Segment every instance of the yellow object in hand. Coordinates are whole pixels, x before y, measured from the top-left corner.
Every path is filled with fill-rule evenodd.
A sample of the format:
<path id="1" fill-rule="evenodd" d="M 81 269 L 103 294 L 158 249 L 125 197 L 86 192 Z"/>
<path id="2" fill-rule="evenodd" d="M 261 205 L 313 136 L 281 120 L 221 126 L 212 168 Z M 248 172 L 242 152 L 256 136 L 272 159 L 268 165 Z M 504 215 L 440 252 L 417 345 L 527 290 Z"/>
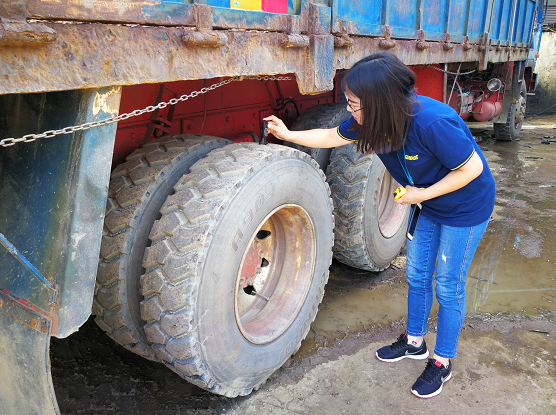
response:
<path id="1" fill-rule="evenodd" d="M 394 195 L 395 200 L 397 200 L 401 198 L 406 193 L 406 189 L 405 188 L 400 186 L 395 190 Z"/>

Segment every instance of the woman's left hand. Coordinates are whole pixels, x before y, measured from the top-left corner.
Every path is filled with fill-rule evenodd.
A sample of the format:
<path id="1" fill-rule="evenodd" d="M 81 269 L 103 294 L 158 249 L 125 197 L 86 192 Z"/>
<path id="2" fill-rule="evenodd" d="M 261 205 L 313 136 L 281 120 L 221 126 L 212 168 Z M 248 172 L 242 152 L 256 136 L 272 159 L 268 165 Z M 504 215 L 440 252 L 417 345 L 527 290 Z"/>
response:
<path id="1" fill-rule="evenodd" d="M 408 185 L 405 187 L 406 193 L 400 198 L 394 201 L 398 204 L 404 205 L 409 204 L 415 204 L 420 203 L 427 199 L 425 192 L 426 189 L 423 189 Z"/>
<path id="2" fill-rule="evenodd" d="M 399 204 L 416 204 L 457 190 L 465 186 L 480 175 L 483 170 L 483 164 L 479 155 L 475 151 L 468 161 L 458 169 L 454 170 L 449 173 L 442 179 L 436 183 L 426 188 L 419 188 L 409 185 L 405 187 L 406 193 L 395 202 Z"/>

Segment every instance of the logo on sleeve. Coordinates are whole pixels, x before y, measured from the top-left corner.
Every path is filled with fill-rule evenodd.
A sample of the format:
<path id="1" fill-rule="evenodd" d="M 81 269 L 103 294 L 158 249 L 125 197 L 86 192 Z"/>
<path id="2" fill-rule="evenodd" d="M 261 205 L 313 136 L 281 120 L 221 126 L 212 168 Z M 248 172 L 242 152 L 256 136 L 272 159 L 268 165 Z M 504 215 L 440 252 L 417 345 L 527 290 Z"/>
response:
<path id="1" fill-rule="evenodd" d="M 418 155 L 410 156 L 412 155 L 405 155 L 405 159 L 407 160 L 411 160 L 413 161 L 418 160 Z"/>

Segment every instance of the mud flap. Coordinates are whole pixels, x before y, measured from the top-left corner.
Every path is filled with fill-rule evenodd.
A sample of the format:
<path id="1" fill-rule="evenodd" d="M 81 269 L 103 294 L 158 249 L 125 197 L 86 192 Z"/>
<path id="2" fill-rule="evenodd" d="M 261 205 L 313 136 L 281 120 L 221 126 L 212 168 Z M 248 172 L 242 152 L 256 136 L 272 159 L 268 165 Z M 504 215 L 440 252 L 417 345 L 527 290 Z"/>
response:
<path id="1" fill-rule="evenodd" d="M 36 311 L 27 307 L 15 300 L 0 292 L 0 406 L 2 415 L 55 415 L 60 413 L 56 400 L 51 376 L 49 352 L 51 321 Z"/>

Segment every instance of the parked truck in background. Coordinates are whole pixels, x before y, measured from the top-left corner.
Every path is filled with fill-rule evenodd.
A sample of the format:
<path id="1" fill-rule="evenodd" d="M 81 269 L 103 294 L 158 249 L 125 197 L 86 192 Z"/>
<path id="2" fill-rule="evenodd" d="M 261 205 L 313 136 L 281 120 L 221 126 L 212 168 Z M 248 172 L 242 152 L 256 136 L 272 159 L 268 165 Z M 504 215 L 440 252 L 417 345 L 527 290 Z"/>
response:
<path id="1" fill-rule="evenodd" d="M 396 184 L 375 156 L 358 154 L 351 144 L 333 150 L 294 148 L 271 138 L 268 145 L 260 144 L 262 118 L 274 113 L 294 129 L 334 127 L 348 116 L 340 86 L 342 74 L 358 60 L 377 51 L 391 51 L 417 74 L 416 92 L 450 104 L 465 120 L 493 121 L 497 140 L 513 140 L 520 132 L 528 93 L 536 89 L 534 67 L 539 44 L 542 2 L 531 0 L 352 1 L 342 0 L 150 0 L 1 1 L 0 6 L 0 241 L 0 403 L 4 414 L 50 414 L 59 412 L 50 376 L 49 337 L 69 337 L 94 313 L 98 325 L 121 346 L 146 358 L 164 363 L 181 377 L 209 391 L 231 397 L 249 394 L 296 352 L 307 333 L 322 298 L 332 256 L 353 267 L 374 271 L 386 269 L 404 244 L 407 211 L 392 201 Z"/>

